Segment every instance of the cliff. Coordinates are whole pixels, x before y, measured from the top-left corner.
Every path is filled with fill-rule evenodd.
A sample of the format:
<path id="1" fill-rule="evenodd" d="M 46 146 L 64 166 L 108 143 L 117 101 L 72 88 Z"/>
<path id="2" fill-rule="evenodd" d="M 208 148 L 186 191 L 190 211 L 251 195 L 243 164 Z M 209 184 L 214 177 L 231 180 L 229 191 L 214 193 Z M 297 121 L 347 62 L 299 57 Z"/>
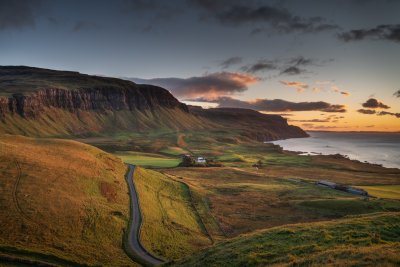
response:
<path id="1" fill-rule="evenodd" d="M 215 109 L 205 110 L 193 107 L 189 109 L 186 105 L 180 102 L 166 89 L 151 85 L 142 85 L 120 79 L 81 74 L 77 72 L 52 70 L 20 66 L 0 66 L 0 133 L 19 134 L 30 136 L 66 136 L 89 135 L 110 135 L 122 132 L 143 132 L 162 129 L 167 129 L 177 131 L 224 128 L 229 131 L 236 131 L 239 135 L 259 141 L 308 136 L 300 128 L 288 125 L 285 119 L 279 116 L 262 114 L 253 110 L 237 109 Z"/>
<path id="2" fill-rule="evenodd" d="M 85 111 L 128 110 L 141 110 L 163 108 L 179 109 L 184 112 L 188 112 L 187 106 L 179 101 L 165 89 L 156 86 L 148 85 L 139 85 L 132 82 L 118 79 L 86 75 L 73 72 L 46 70 L 28 67 L 0 67 L 0 116 L 4 117 L 8 114 L 17 114 L 23 117 L 33 118 L 37 116 L 47 108 L 58 108 L 66 110 L 70 112 Z"/>

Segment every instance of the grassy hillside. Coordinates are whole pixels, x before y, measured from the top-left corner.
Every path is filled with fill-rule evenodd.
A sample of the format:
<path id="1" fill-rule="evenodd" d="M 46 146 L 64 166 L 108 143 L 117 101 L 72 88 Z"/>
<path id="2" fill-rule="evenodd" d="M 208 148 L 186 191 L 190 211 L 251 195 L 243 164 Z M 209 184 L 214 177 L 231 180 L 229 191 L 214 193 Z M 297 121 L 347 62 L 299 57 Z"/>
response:
<path id="1" fill-rule="evenodd" d="M 0 121 L 0 134 L 16 134 L 35 137 L 47 137 L 92 136 L 113 135 L 119 132 L 123 132 L 127 134 L 131 131 L 138 132 L 146 132 L 154 129 L 174 131 L 188 129 L 198 129 L 211 126 L 210 124 L 201 119 L 181 110 L 177 109 L 159 108 L 154 110 L 136 111 L 109 111 L 105 112 L 85 111 L 80 111 L 73 113 L 62 109 L 50 108 L 46 108 L 35 118 L 24 118 L 17 115 L 7 116 Z"/>
<path id="2" fill-rule="evenodd" d="M 76 265 L 80 264 L 125 266 L 134 264 L 126 255 L 122 248 L 123 231 L 127 226 L 129 215 L 129 206 L 128 189 L 124 176 L 127 169 L 121 160 L 94 147 L 76 142 L 51 139 L 37 139 L 6 135 L 0 137 L 0 215 L 1 219 L 0 232 L 0 257 L 12 258 L 16 257 L 39 261 L 49 261 L 57 265 Z"/>
<path id="3" fill-rule="evenodd" d="M 359 186 L 370 193 L 369 194 L 375 197 L 381 198 L 394 199 L 400 200 L 400 185 L 380 185 L 375 186 Z"/>
<path id="4" fill-rule="evenodd" d="M 243 236 L 218 244 L 214 247 L 207 249 L 184 261 L 176 264 L 176 266 L 262 266 L 270 265 L 277 266 L 394 266 L 400 266 L 400 213 L 378 213 L 370 215 L 346 218 L 337 221 L 292 225 L 274 228 Z"/>
<path id="5" fill-rule="evenodd" d="M 143 217 L 143 223 L 141 229 L 141 240 L 143 245 L 155 254 L 170 260 L 181 258 L 196 251 L 200 248 L 210 245 L 210 241 L 205 232 L 199 217 L 191 203 L 191 196 L 187 187 L 180 183 L 172 180 L 165 176 L 157 172 L 137 167 L 135 170 L 135 184 L 140 201 L 140 206 Z"/>

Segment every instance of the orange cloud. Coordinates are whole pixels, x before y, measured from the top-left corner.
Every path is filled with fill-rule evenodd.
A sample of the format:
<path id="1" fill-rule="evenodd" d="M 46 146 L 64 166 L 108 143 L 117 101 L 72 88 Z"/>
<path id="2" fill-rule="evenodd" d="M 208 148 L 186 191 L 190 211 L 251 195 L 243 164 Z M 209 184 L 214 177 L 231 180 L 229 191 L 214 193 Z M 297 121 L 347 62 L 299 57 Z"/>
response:
<path id="1" fill-rule="evenodd" d="M 130 79 L 137 83 L 145 83 L 164 87 L 169 90 L 176 96 L 180 98 L 188 99 L 201 98 L 209 100 L 213 100 L 225 96 L 230 96 L 247 90 L 249 86 L 259 81 L 259 78 L 254 75 L 234 72 L 218 72 L 187 78 L 166 78 L 144 79 Z"/>
<path id="2" fill-rule="evenodd" d="M 293 81 L 294 82 L 284 81 L 280 81 L 280 83 L 286 86 L 290 87 L 295 88 L 298 93 L 302 93 L 303 92 L 310 87 L 309 86 L 309 85 L 305 83 L 301 82 Z"/>

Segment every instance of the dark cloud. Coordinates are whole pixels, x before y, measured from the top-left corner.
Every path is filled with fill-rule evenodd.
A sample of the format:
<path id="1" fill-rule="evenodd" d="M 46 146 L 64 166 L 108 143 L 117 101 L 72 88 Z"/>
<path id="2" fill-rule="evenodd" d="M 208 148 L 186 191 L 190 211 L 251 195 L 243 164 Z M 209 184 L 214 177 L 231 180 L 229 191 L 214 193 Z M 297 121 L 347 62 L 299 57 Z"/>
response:
<path id="1" fill-rule="evenodd" d="M 383 111 L 379 112 L 376 114 L 380 116 L 389 115 L 397 117 L 395 118 L 400 118 L 400 113 L 395 113 Z"/>
<path id="2" fill-rule="evenodd" d="M 289 64 L 291 64 L 295 66 L 302 66 L 311 65 L 315 64 L 315 60 L 309 58 L 305 58 L 302 56 L 298 56 L 300 57 L 296 57 L 289 60 Z"/>
<path id="3" fill-rule="evenodd" d="M 131 78 L 131 80 L 137 83 L 142 83 L 155 85 L 163 87 L 169 90 L 178 97 L 191 98 L 201 97 L 205 99 L 215 99 L 221 96 L 231 95 L 237 93 L 242 92 L 247 90 L 249 85 L 256 83 L 259 79 L 253 75 L 240 73 L 224 72 L 220 72 L 203 75 L 205 76 L 186 78 L 165 78 L 145 79 Z"/>
<path id="4" fill-rule="evenodd" d="M 287 59 L 277 59 L 271 60 L 265 59 L 261 59 L 254 63 L 243 66 L 240 68 L 241 70 L 249 73 L 253 73 L 269 71 L 278 70 L 280 75 L 297 75 L 309 72 L 303 67 L 308 66 L 321 66 L 328 62 L 333 60 L 319 60 L 308 58 L 301 56 L 297 56 L 299 57 L 295 57 Z"/>
<path id="5" fill-rule="evenodd" d="M 339 27 L 334 24 L 327 23 L 325 19 L 321 17 L 311 17 L 307 18 L 292 14 L 289 10 L 281 7 L 269 5 L 262 2 L 250 1 L 221 1 L 199 0 L 192 0 L 191 3 L 200 8 L 205 12 L 204 17 L 212 18 L 224 25 L 232 26 L 251 25 L 255 25 L 255 30 L 251 33 L 267 31 L 270 29 L 283 33 L 298 32 L 317 32 L 335 29 Z"/>
<path id="6" fill-rule="evenodd" d="M 389 25 L 379 25 L 374 28 L 362 29 L 351 30 L 347 32 L 340 33 L 338 36 L 339 39 L 346 42 L 354 41 L 358 41 L 366 39 L 381 40 L 385 40 L 392 41 L 400 43 L 400 24 L 393 25 Z"/>
<path id="7" fill-rule="evenodd" d="M 236 99 L 229 97 L 221 97 L 213 101 L 219 104 L 219 107 L 231 107 L 244 108 L 256 110 L 261 111 L 278 112 L 301 111 L 316 111 L 331 112 L 335 112 L 342 113 L 347 111 L 344 105 L 336 105 L 330 104 L 326 102 L 321 101 L 315 102 L 292 102 L 280 99 L 268 100 L 270 99 L 257 99 L 254 101 L 244 101 Z M 194 99 L 197 101 L 205 101 L 205 99 Z"/>
<path id="8" fill-rule="evenodd" d="M 285 69 L 280 72 L 281 75 L 298 75 L 306 72 L 306 70 L 304 69 L 302 69 L 296 66 L 291 66 Z"/>
<path id="9" fill-rule="evenodd" d="M 308 72 L 308 71 L 300 66 L 318 65 L 323 63 L 319 63 L 315 60 L 310 58 L 306 58 L 302 56 L 297 56 L 299 57 L 292 58 L 287 61 L 286 66 L 281 69 L 280 75 L 297 75 Z"/>
<path id="10" fill-rule="evenodd" d="M 32 0 L 28 1 L 22 0 L 0 0 L 0 30 L 9 29 L 20 29 L 28 27 L 34 27 L 36 22 L 36 13 L 38 9 L 42 4 L 42 1 L 38 0 Z"/>
<path id="11" fill-rule="evenodd" d="M 396 91 L 393 95 L 399 98 L 400 98 L 400 90 Z"/>
<path id="12" fill-rule="evenodd" d="M 362 104 L 363 107 L 368 108 L 377 109 L 375 108 L 389 109 L 390 107 L 386 105 L 374 98 L 371 98 L 366 101 L 366 102 Z"/>
<path id="13" fill-rule="evenodd" d="M 367 109 L 361 109 L 357 110 L 359 113 L 371 115 L 369 114 L 376 114 L 376 111 L 375 110 Z"/>
<path id="14" fill-rule="evenodd" d="M 264 60 L 259 60 L 258 62 L 241 67 L 241 71 L 242 70 L 248 73 L 252 73 L 268 71 L 277 69 L 278 67 L 276 63 L 272 61 Z"/>
<path id="15" fill-rule="evenodd" d="M 220 66 L 224 69 L 228 68 L 233 65 L 239 64 L 241 63 L 243 59 L 240 57 L 232 57 L 230 58 L 229 58 L 220 63 Z"/>

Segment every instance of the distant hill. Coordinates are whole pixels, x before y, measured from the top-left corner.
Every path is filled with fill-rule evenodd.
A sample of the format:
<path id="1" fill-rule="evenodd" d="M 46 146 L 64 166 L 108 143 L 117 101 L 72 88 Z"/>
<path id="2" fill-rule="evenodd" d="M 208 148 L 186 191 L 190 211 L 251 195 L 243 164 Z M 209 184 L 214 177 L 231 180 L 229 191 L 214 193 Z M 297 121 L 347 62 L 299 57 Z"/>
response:
<path id="1" fill-rule="evenodd" d="M 263 141 L 301 137 L 306 137 L 309 135 L 300 128 L 296 126 L 288 125 L 287 120 L 279 115 L 264 114 L 254 110 L 238 108 L 218 108 L 204 109 L 200 107 L 193 106 L 189 106 L 190 112 L 201 117 L 211 121 L 216 124 L 228 128 L 230 128 L 241 131 L 243 135 L 252 139 Z"/>
<path id="2" fill-rule="evenodd" d="M 74 136 L 107 135 L 123 131 L 145 132 L 155 130 L 166 130 L 179 131 L 199 129 L 214 129 L 219 127 L 237 131 L 241 134 L 261 141 L 295 137 L 303 137 L 308 135 L 298 127 L 288 125 L 285 119 L 276 115 L 265 115 L 255 111 L 239 109 L 220 109 L 204 110 L 197 108 L 191 108 L 180 102 L 166 89 L 151 85 L 142 85 L 121 79 L 88 75 L 69 71 L 61 71 L 21 66 L 0 66 L 0 133 L 19 134 L 30 136 Z"/>

